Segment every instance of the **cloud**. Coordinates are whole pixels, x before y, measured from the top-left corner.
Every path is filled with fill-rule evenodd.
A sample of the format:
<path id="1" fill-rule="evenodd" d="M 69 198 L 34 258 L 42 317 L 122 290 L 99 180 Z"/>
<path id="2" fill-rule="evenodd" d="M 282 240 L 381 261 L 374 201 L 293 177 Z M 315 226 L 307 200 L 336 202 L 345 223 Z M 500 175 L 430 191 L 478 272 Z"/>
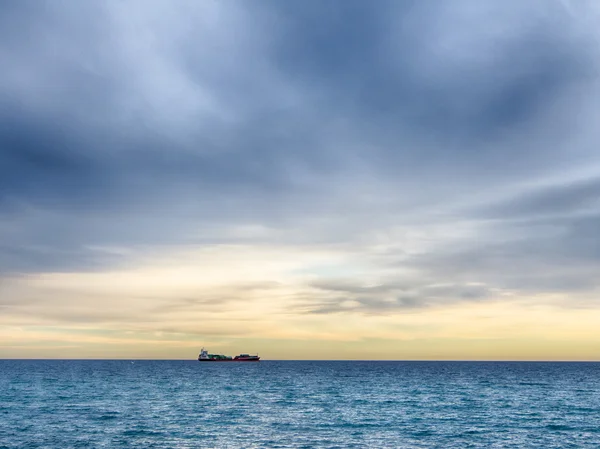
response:
<path id="1" fill-rule="evenodd" d="M 249 310 L 259 303 L 262 313 L 325 316 L 336 313 L 389 316 L 461 304 L 490 304 L 496 301 L 555 301 L 556 295 L 565 307 L 593 304 L 597 290 L 600 158 L 596 150 L 600 14 L 594 2 L 510 1 L 495 4 L 463 0 L 433 7 L 424 2 L 266 2 L 250 7 L 245 2 L 180 2 L 12 2 L 0 6 L 0 246 L 0 305 L 11 310 L 11 320 L 132 325 L 134 316 L 154 327 L 162 315 L 168 328 L 193 332 L 186 310 L 195 318 L 203 309 Z M 151 296 L 141 279 L 163 279 L 174 267 L 197 267 L 156 286 L 162 293 Z M 196 276 L 201 280 L 188 292 L 164 292 Z M 105 290 L 115 275 L 124 289 Z M 209 287 L 202 282 L 212 276 L 220 280 Z M 105 301 L 115 312 L 98 310 Z"/>
<path id="2" fill-rule="evenodd" d="M 474 215 L 496 219 L 515 220 L 540 219 L 546 217 L 564 218 L 583 213 L 596 211 L 599 204 L 600 192 L 600 179 L 595 177 L 591 179 L 580 179 L 573 182 L 563 182 L 559 184 L 553 184 L 526 189 L 522 189 L 519 194 L 473 211 Z"/>
<path id="3" fill-rule="evenodd" d="M 469 302 L 487 299 L 497 299 L 502 296 L 502 292 L 493 291 L 484 285 L 476 284 L 460 284 L 456 285 L 448 284 L 428 284 L 426 280 L 415 276 L 402 283 L 393 283 L 374 285 L 362 285 L 345 281 L 322 281 L 312 286 L 319 291 L 333 293 L 333 296 L 319 304 L 313 299 L 309 313 L 337 313 L 342 312 L 376 314 L 399 313 L 463 301 Z M 417 285 L 410 285 L 411 281 Z"/>

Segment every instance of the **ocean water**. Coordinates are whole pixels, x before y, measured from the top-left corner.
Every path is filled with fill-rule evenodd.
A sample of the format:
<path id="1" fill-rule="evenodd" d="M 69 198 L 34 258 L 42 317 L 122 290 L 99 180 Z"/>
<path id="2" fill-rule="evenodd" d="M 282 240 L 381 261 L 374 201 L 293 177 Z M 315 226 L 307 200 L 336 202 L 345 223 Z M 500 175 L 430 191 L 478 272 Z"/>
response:
<path id="1" fill-rule="evenodd" d="M 0 365 L 0 448 L 385 448 L 589 448 L 600 448 L 600 363 L 390 362 L 319 362 L 201 363 L 193 361 L 23 361 L 1 360 Z"/>

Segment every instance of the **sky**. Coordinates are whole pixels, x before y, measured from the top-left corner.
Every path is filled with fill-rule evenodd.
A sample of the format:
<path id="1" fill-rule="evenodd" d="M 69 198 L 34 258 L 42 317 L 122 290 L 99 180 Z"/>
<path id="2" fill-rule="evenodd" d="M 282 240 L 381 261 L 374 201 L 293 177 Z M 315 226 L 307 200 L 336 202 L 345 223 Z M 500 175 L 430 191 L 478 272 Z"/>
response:
<path id="1" fill-rule="evenodd" d="M 263 359 L 600 360 L 600 5 L 592 0 L 402 1 L 308 0 L 298 1 L 8 0 L 0 8 L 0 358 L 104 358 L 195 359 L 202 346 L 218 354 L 259 353 Z"/>

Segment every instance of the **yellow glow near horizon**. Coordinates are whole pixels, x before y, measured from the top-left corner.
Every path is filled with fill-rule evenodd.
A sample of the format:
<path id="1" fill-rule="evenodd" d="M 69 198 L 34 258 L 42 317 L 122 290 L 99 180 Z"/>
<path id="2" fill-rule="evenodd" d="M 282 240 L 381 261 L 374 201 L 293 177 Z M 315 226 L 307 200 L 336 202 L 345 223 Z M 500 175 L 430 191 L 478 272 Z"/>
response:
<path id="1" fill-rule="evenodd" d="M 154 258 L 118 272 L 43 274 L 5 280 L 2 293 L 16 299 L 0 314 L 0 358 L 113 358 L 194 359 L 202 345 L 223 353 L 258 352 L 266 359 L 403 359 L 532 360 L 600 360 L 600 309 L 591 307 L 565 308 L 560 296 L 548 295 L 528 298 L 507 295 L 476 301 L 453 301 L 422 307 L 379 311 L 354 308 L 358 302 L 348 299 L 346 310 L 333 313 L 313 313 L 315 304 L 330 300 L 329 294 L 313 289 L 307 281 L 319 277 L 300 271 L 303 267 L 347 264 L 369 278 L 369 260 L 340 252 L 241 247 L 236 250 L 225 247 Z"/>

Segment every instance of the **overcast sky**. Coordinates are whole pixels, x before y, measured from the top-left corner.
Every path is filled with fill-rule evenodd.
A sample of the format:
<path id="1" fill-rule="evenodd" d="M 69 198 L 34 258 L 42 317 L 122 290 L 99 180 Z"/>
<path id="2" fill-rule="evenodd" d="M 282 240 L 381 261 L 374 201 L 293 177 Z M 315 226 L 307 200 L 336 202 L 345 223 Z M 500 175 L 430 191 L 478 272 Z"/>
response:
<path id="1" fill-rule="evenodd" d="M 99 357 L 194 358 L 203 344 L 214 352 L 260 352 L 269 358 L 468 358 L 591 359 L 600 355 L 600 99 L 600 6 L 594 1 L 542 0 L 364 1 L 342 0 L 75 1 L 13 0 L 0 4 L 0 357 Z"/>

